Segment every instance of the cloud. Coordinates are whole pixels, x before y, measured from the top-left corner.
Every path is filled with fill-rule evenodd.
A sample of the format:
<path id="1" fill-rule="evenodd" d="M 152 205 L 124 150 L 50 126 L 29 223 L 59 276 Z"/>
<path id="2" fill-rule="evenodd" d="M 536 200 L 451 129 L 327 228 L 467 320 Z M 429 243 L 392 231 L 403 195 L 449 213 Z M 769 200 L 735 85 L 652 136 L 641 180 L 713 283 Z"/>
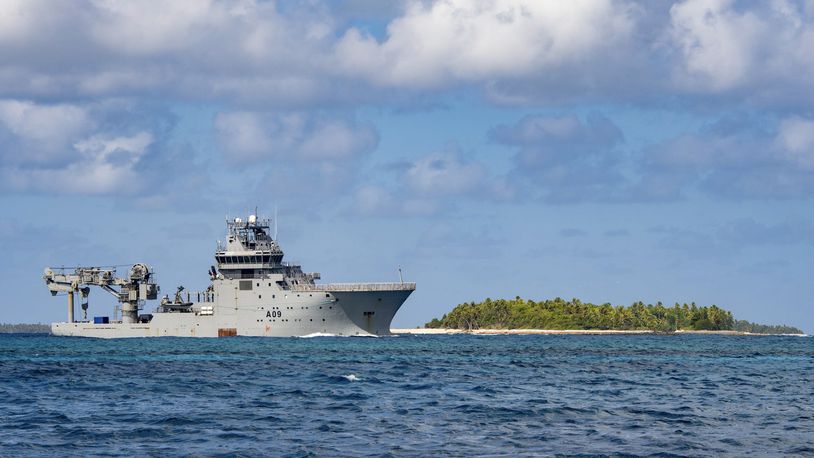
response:
<path id="1" fill-rule="evenodd" d="M 410 4 L 403 15 L 391 21 L 387 28 L 387 37 L 383 42 L 354 28 L 347 31 L 337 45 L 337 58 L 347 73 L 372 80 L 375 84 L 419 88 L 446 86 L 453 83 L 490 80 L 495 78 L 528 76 L 564 66 L 577 65 L 630 36 L 633 25 L 629 10 L 621 2 L 605 1 L 573 1 L 566 4 L 554 1 L 523 2 L 506 0 L 498 1 L 475 1 L 445 0 L 430 3 L 416 2 Z"/>
<path id="2" fill-rule="evenodd" d="M 64 167 L 54 168 L 47 167 L 25 168 L 11 166 L 0 169 L 6 186 L 18 191 L 29 190 L 76 194 L 100 194 L 119 193 L 128 195 L 143 190 L 143 181 L 139 179 L 136 168 L 148 148 L 153 141 L 152 135 L 146 132 L 140 132 L 131 137 L 110 137 L 94 136 L 78 142 L 72 146 L 77 154 L 75 159 Z"/>
<path id="3" fill-rule="evenodd" d="M 806 93 L 812 88 L 811 74 L 814 70 L 814 56 L 808 51 L 814 43 L 814 12 L 806 2 L 785 1 L 748 3 L 734 0 L 688 0 L 673 5 L 670 9 L 669 41 L 678 52 L 673 75 L 676 86 L 685 90 L 710 94 L 734 92 L 760 104 L 770 101 L 789 104 L 813 101 Z"/>
<path id="4" fill-rule="evenodd" d="M 768 223 L 764 223 L 751 218 L 743 218 L 731 221 L 719 228 L 717 235 L 720 239 L 729 243 L 747 247 L 755 245 L 775 245 L 814 244 L 814 225 L 810 220 L 799 218 Z"/>
<path id="5" fill-rule="evenodd" d="M 811 166 L 811 159 L 814 154 L 814 146 L 809 129 L 814 122 L 806 118 L 794 116 L 778 120 L 773 126 L 760 119 L 723 119 L 696 132 L 686 133 L 658 143 L 646 149 L 640 165 L 641 183 L 660 183 L 670 189 L 675 196 L 690 190 L 699 190 L 717 196 L 738 199 L 780 199 L 809 197 L 814 191 L 814 170 Z"/>
<path id="6" fill-rule="evenodd" d="M 482 187 L 487 177 L 487 169 L 482 163 L 464 159 L 458 152 L 443 152 L 435 153 L 422 157 L 413 163 L 406 171 L 403 178 L 409 189 L 418 195 L 429 196 L 437 196 L 458 195 L 471 192 Z"/>
<path id="7" fill-rule="evenodd" d="M 299 113 L 278 114 L 253 112 L 230 112 L 217 114 L 214 124 L 219 145 L 228 158 L 237 162 L 247 163 L 262 158 L 274 157 L 292 160 L 342 160 L 373 151 L 377 146 L 379 139 L 378 133 L 372 125 L 349 119 L 323 117 Z"/>
<path id="8" fill-rule="evenodd" d="M 492 141 L 512 148 L 517 151 L 513 158 L 514 169 L 509 176 L 528 187 L 529 192 L 523 193 L 551 202 L 569 202 L 585 200 L 611 200 L 617 198 L 625 179 L 620 168 L 624 165 L 619 147 L 625 141 L 620 129 L 610 120 L 600 115 L 593 114 L 583 121 L 575 116 L 554 116 L 534 115 L 526 116 L 513 125 L 499 125 L 490 130 L 489 136 Z"/>
<path id="9" fill-rule="evenodd" d="M 69 104 L 39 105 L 27 100 L 0 100 L 0 140 L 4 140 L 5 145 L 0 151 L 3 162 L 19 164 L 34 163 L 55 165 L 65 161 L 72 142 L 91 128 L 92 124 L 87 111 L 84 107 Z"/>
<path id="10" fill-rule="evenodd" d="M 500 223 L 492 221 L 487 224 L 467 222 L 463 224 L 448 220 L 428 224 L 418 237 L 417 244 L 409 255 L 430 259 L 498 259 L 502 257 L 506 243 Z"/>
<path id="11" fill-rule="evenodd" d="M 367 216 L 378 216 L 401 217 L 430 216 L 438 213 L 443 207 L 442 203 L 436 199 L 420 198 L 407 195 L 396 196 L 393 191 L 383 186 L 375 185 L 363 185 L 356 190 L 353 197 L 351 212 L 357 214 Z"/>
<path id="12" fill-rule="evenodd" d="M 751 218 L 741 218 L 728 221 L 707 230 L 698 230 L 667 226 L 657 226 L 649 228 L 649 232 L 657 237 L 657 247 L 682 253 L 691 258 L 713 258 L 721 256 L 731 262 L 734 255 L 763 247 L 775 247 L 793 245 L 801 246 L 814 244 L 814 226 L 808 218 L 789 218 L 784 220 L 764 222 Z"/>
<path id="13" fill-rule="evenodd" d="M 391 163 L 379 168 L 376 182 L 357 186 L 350 209 L 354 213 L 370 216 L 429 216 L 452 211 L 460 204 L 470 201 L 484 201 L 503 202 L 513 199 L 516 188 L 504 176 L 491 173 L 484 162 L 464 154 L 453 143 L 444 149 L 423 155 L 411 160 Z"/>
<path id="14" fill-rule="evenodd" d="M 784 156 L 791 162 L 796 164 L 802 168 L 809 170 L 814 169 L 814 120 L 806 119 L 796 116 L 792 116 L 781 121 L 779 125 L 777 135 L 775 141 L 775 147 L 784 153 Z"/>
<path id="15" fill-rule="evenodd" d="M 198 202 L 203 200 L 200 189 L 194 189 L 193 183 L 204 184 L 208 176 L 185 149 L 171 142 L 175 118 L 163 109 L 122 100 L 71 104 L 44 104 L 26 100 L 0 100 L 0 185 L 5 192 L 26 193 L 105 195 L 130 199 L 128 203 L 138 204 L 158 199 L 167 202 L 185 198 L 182 194 L 195 194 Z M 174 198 L 167 198 L 165 191 L 172 186 Z"/>
<path id="16" fill-rule="evenodd" d="M 91 97 L 159 97 L 172 100 L 225 102 L 236 109 L 295 109 L 377 102 L 410 105 L 417 97 L 434 95 L 439 91 L 476 87 L 496 103 L 532 103 L 556 101 L 632 101 L 680 106 L 686 102 L 672 96 L 682 94 L 725 97 L 734 103 L 783 108 L 811 103 L 813 58 L 807 50 L 814 46 L 814 14 L 804 1 L 744 2 L 729 0 L 638 3 L 626 0 L 535 1 L 505 0 L 414 0 L 398 5 L 363 7 L 372 13 L 349 16 L 347 11 L 360 11 L 356 1 L 341 5 L 324 2 L 279 6 L 274 2 L 250 0 L 222 1 L 209 0 L 131 3 L 114 0 L 91 0 L 77 4 L 14 0 L 0 3 L 0 97 L 75 100 Z"/>

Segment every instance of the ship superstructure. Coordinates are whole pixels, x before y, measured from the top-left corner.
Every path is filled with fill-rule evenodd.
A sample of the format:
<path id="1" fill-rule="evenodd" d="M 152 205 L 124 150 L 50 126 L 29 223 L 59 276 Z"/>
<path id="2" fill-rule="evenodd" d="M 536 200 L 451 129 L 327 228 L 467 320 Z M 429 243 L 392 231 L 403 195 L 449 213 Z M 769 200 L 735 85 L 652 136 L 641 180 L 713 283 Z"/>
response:
<path id="1" fill-rule="evenodd" d="M 386 335 L 390 333 L 390 324 L 396 312 L 415 288 L 415 283 L 349 283 L 317 284 L 321 274 L 304 272 L 299 264 L 283 262 L 284 254 L 271 232 L 270 220 L 251 215 L 244 220 L 240 218 L 227 219 L 227 240 L 218 243 L 215 255 L 215 264 L 209 268 L 209 286 L 201 292 L 187 292 L 180 286 L 172 298 L 165 295 L 152 313 L 145 313 L 148 301 L 157 299 L 160 289 L 152 269 L 144 264 L 134 264 L 123 278 L 116 277 L 116 269 L 96 267 L 46 268 L 43 278 L 52 294 L 65 293 L 68 297 L 68 322 L 52 323 L 52 333 L 58 335 L 108 338 L 166 336 L 217 337 L 241 335 L 250 336 L 299 336 L 317 334 L 352 335 Z M 83 298 L 82 307 L 87 312 L 87 300 L 91 286 L 97 286 L 115 296 L 118 302 L 114 316 L 74 319 L 74 295 Z"/>

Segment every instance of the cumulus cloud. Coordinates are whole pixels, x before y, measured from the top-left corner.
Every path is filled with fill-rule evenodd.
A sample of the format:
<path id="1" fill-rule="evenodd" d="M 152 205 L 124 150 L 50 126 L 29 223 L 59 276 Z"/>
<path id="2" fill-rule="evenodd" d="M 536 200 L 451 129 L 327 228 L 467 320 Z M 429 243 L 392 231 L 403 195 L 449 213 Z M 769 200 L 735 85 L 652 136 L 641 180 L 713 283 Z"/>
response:
<path id="1" fill-rule="evenodd" d="M 737 199 L 760 198 L 798 198 L 810 196 L 814 188 L 814 170 L 810 166 L 810 159 L 813 152 L 810 129 L 814 124 L 812 120 L 794 116 L 782 119 L 767 130 L 762 119 L 721 120 L 698 131 L 677 136 L 656 144 L 646 149 L 640 170 L 644 181 L 667 183 L 676 195 L 694 188 L 714 195 Z"/>
<path id="2" fill-rule="evenodd" d="M 80 141 L 72 146 L 77 154 L 75 159 L 65 166 L 56 168 L 44 167 L 27 168 L 17 167 L 5 167 L 1 169 L 5 184 L 15 190 L 27 190 L 82 194 L 133 194 L 144 189 L 144 183 L 138 175 L 136 168 L 148 148 L 153 141 L 152 135 L 146 132 L 140 132 L 130 137 L 111 137 L 95 136 Z"/>
<path id="3" fill-rule="evenodd" d="M 217 114 L 214 124 L 219 144 L 226 156 L 238 162 L 245 162 L 265 157 L 275 157 L 294 160 L 339 160 L 352 158 L 358 155 L 370 152 L 376 148 L 379 140 L 378 133 L 372 125 L 348 119 L 323 117 L 299 113 L 280 114 L 253 112 L 230 112 Z"/>
<path id="4" fill-rule="evenodd" d="M 405 193 L 397 195 L 385 186 L 375 185 L 363 185 L 356 190 L 353 196 L 352 206 L 349 210 L 353 213 L 368 216 L 428 216 L 436 214 L 443 208 L 443 204 L 436 199 L 415 196 Z"/>
<path id="5" fill-rule="evenodd" d="M 190 155 L 169 141 L 175 120 L 171 114 L 155 108 L 146 108 L 134 102 L 117 101 L 76 104 L 57 103 L 53 104 L 8 99 L 0 101 L 0 186 L 4 191 L 61 194 L 106 195 L 145 199 L 162 194 L 170 184 L 176 191 L 199 192 L 189 189 L 190 183 L 205 175 Z"/>
<path id="6" fill-rule="evenodd" d="M 814 169 L 814 120 L 806 119 L 796 116 L 792 116 L 781 120 L 775 142 L 775 147 L 784 152 L 787 159 L 803 168 L 811 170 Z"/>
<path id="7" fill-rule="evenodd" d="M 419 159 L 411 165 L 404 175 L 404 179 L 408 187 L 415 193 L 426 196 L 455 195 L 469 192 L 482 187 L 487 177 L 486 167 L 479 162 L 465 160 L 458 152 L 432 153 Z"/>
<path id="8" fill-rule="evenodd" d="M 413 87 L 443 86 L 458 81 L 483 81 L 495 78 L 527 76 L 563 66 L 578 64 L 629 37 L 633 24 L 629 9 L 622 3 L 609 0 L 560 2 L 554 1 L 523 2 L 509 0 L 485 1 L 444 0 L 430 3 L 415 2 L 408 7 L 404 15 L 391 21 L 387 29 L 387 38 L 382 42 L 356 29 L 349 29 L 337 45 L 337 57 L 346 71 L 370 79 L 379 84 Z"/>
<path id="9" fill-rule="evenodd" d="M 466 0 L 406 1 L 403 8 L 386 7 L 377 17 L 384 31 L 372 34 L 333 3 L 310 2 L 303 6 L 278 7 L 276 3 L 256 0 L 191 0 L 131 3 L 114 0 L 92 0 L 78 4 L 15 0 L 0 3 L 0 96 L 33 98 L 50 97 L 69 98 L 167 95 L 176 100 L 226 101 L 242 108 L 255 109 L 259 106 L 291 109 L 342 103 L 412 101 L 412 95 L 471 86 L 480 87 L 494 102 L 523 103 L 556 100 L 647 100 L 672 103 L 675 92 L 745 98 L 750 103 L 773 106 L 810 101 L 814 58 L 808 50 L 814 45 L 814 14 L 804 1 L 746 2 L 731 0 L 664 2 L 634 2 L 630 0 L 580 0 L 574 1 Z"/>
<path id="10" fill-rule="evenodd" d="M 508 202 L 515 198 L 516 186 L 507 180 L 506 176 L 489 170 L 485 162 L 464 154 L 454 145 L 448 145 L 447 148 L 420 156 L 412 160 L 396 162 L 380 168 L 376 175 L 379 180 L 387 179 L 383 182 L 356 186 L 350 210 L 355 213 L 373 216 L 428 216 L 455 210 L 459 204 L 476 201 Z"/>
<path id="11" fill-rule="evenodd" d="M 733 91 L 764 104 L 768 98 L 790 104 L 801 95 L 798 91 L 803 88 L 811 89 L 812 82 L 811 75 L 814 71 L 814 56 L 808 51 L 814 43 L 814 11 L 806 2 L 782 1 L 749 3 L 732 0 L 688 0 L 674 5 L 670 8 L 671 25 L 668 33 L 670 42 L 679 50 L 680 59 L 676 60 L 674 78 L 679 88 L 706 93 L 722 93 Z M 810 102 L 811 98 L 803 95 L 804 100 Z"/>
<path id="12" fill-rule="evenodd" d="M 17 164 L 34 163 L 57 165 L 65 160 L 73 140 L 86 132 L 92 125 L 86 109 L 80 106 L 67 104 L 41 105 L 25 100 L 0 100 L 0 140 L 5 140 L 5 144 L 0 153 L 4 162 Z"/>
<path id="13" fill-rule="evenodd" d="M 564 116 L 529 115 L 512 125 L 498 125 L 490 131 L 489 136 L 494 142 L 508 146 L 517 151 L 513 158 L 514 168 L 511 177 L 527 186 L 529 192 L 525 193 L 552 202 L 562 202 L 588 200 L 605 200 L 619 198 L 620 189 L 624 179 L 621 168 L 624 164 L 619 147 L 624 140 L 621 130 L 610 120 L 594 113 L 583 120 L 572 115 Z"/>

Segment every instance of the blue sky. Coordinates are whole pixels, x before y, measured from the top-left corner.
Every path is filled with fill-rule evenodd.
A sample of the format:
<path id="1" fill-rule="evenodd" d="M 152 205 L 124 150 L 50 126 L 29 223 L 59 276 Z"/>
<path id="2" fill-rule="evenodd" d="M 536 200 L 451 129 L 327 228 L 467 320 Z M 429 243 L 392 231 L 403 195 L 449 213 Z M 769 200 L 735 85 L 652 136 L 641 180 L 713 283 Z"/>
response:
<path id="1" fill-rule="evenodd" d="M 266 215 L 279 207 L 279 237 L 287 258 L 323 275 L 324 281 L 393 281 L 399 265 L 418 288 L 395 318 L 395 326 L 417 326 L 463 302 L 491 297 L 568 298 L 623 304 L 641 301 L 716 303 L 751 321 L 794 324 L 812 333 L 814 233 L 814 3 L 803 1 L 746 2 L 733 0 L 632 2 L 623 0 L 561 1 L 335 1 L 331 2 L 201 1 L 154 2 L 13 0 L 0 3 L 0 244 L 7 261 L 0 263 L 2 322 L 47 322 L 64 319 L 64 301 L 50 297 L 40 278 L 45 265 L 149 263 L 156 269 L 165 294 L 180 284 L 194 290 L 205 288 L 216 240 L 223 237 L 225 218 L 258 206 Z M 91 293 L 91 314 L 108 313 L 113 303 L 102 292 Z"/>

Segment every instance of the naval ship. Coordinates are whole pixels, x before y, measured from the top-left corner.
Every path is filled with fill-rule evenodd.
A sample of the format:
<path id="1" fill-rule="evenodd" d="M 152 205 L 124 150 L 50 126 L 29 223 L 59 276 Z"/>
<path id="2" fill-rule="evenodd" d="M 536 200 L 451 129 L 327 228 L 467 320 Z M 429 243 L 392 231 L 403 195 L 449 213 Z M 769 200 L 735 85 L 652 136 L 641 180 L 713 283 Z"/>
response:
<path id="1" fill-rule="evenodd" d="M 68 320 L 51 324 L 51 331 L 53 335 L 111 338 L 173 336 L 180 337 L 273 336 L 284 337 L 326 334 L 344 336 L 378 336 L 390 334 L 390 324 L 397 311 L 416 287 L 415 283 L 343 283 L 319 284 L 320 274 L 303 272 L 300 265 L 283 261 L 283 252 L 270 230 L 270 220 L 250 215 L 245 220 L 241 218 L 227 219 L 227 237 L 225 243 L 218 241 L 213 264 L 209 271 L 209 286 L 201 292 L 188 292 L 179 286 L 172 299 L 166 294 L 151 313 L 144 313 L 148 301 L 157 300 L 160 290 L 153 268 L 139 262 L 129 267 L 125 277 L 117 277 L 115 267 L 46 267 L 43 278 L 52 295 L 63 293 L 68 297 Z M 88 299 L 91 286 L 96 286 L 116 297 L 117 301 L 113 316 L 97 316 L 92 320 L 87 319 Z M 84 317 L 79 320 L 74 319 L 75 295 L 80 298 Z"/>

